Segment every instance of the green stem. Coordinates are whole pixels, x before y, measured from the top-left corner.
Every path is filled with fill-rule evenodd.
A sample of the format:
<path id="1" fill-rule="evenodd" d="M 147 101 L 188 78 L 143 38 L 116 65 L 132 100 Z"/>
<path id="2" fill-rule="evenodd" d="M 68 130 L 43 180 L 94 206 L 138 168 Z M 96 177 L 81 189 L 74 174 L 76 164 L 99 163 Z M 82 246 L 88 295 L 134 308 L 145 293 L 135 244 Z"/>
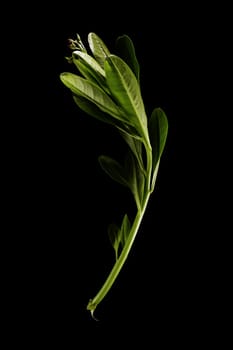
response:
<path id="1" fill-rule="evenodd" d="M 151 193 L 149 192 L 148 192 L 145 198 L 141 211 L 138 211 L 132 226 L 131 231 L 126 242 L 124 247 L 118 259 L 114 265 L 110 273 L 102 287 L 93 299 L 90 299 L 90 300 L 87 306 L 87 310 L 91 311 L 92 316 L 94 317 L 93 315 L 94 311 L 99 303 L 102 301 L 111 288 L 118 275 L 122 268 L 127 258 L 132 246 L 140 226 L 143 217 L 148 203 L 149 198 Z"/>
<path id="2" fill-rule="evenodd" d="M 150 142 L 144 142 L 144 146 L 145 148 L 147 161 L 146 168 L 146 177 L 145 189 L 146 193 L 149 192 L 151 193 L 151 185 L 152 167 L 152 150 Z"/>

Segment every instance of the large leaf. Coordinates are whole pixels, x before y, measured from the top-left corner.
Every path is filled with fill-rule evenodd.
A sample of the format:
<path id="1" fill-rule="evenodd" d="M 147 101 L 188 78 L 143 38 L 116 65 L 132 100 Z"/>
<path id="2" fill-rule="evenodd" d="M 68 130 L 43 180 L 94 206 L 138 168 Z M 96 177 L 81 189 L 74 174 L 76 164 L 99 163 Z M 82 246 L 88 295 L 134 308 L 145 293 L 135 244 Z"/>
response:
<path id="1" fill-rule="evenodd" d="M 142 143 L 141 142 L 138 135 L 137 136 L 137 132 L 132 126 L 122 122 L 121 120 L 118 120 L 113 117 L 107 113 L 103 112 L 95 103 L 93 103 L 85 98 L 84 97 L 73 94 L 73 98 L 78 107 L 86 113 L 91 116 L 101 121 L 111 125 L 118 129 L 121 135 L 124 135 L 124 138 L 131 139 L 131 138 L 135 139 L 135 142 L 140 143 Z"/>
<path id="2" fill-rule="evenodd" d="M 99 36 L 92 32 L 88 34 L 88 40 L 89 46 L 93 54 L 100 66 L 104 67 L 104 62 L 106 58 L 106 57 L 110 55 L 110 51 L 109 50 L 103 41 Z"/>
<path id="3" fill-rule="evenodd" d="M 149 129 L 150 140 L 152 148 L 152 191 L 154 188 L 155 182 L 157 175 L 160 158 L 163 152 L 165 145 L 167 137 L 168 129 L 168 123 L 166 115 L 164 111 L 160 108 L 155 108 L 152 113 L 150 118 L 148 127 Z"/>
<path id="4" fill-rule="evenodd" d="M 121 57 L 129 66 L 131 68 L 137 79 L 139 82 L 140 68 L 139 63 L 136 56 L 134 45 L 130 37 L 129 36 L 124 34 L 124 35 L 118 37 L 116 41 L 116 45 L 117 55 Z"/>
<path id="5" fill-rule="evenodd" d="M 78 107 L 86 113 L 91 116 L 101 121 L 115 126 L 116 122 L 115 119 L 108 114 L 104 112 L 96 106 L 96 105 L 85 98 L 84 97 L 73 94 L 73 98 Z"/>
<path id="6" fill-rule="evenodd" d="M 115 118 L 124 122 L 124 117 L 118 107 L 106 93 L 97 85 L 92 82 L 77 75 L 69 72 L 65 72 L 60 75 L 61 80 L 75 95 L 83 97 L 97 106 L 104 112 L 109 114 Z"/>
<path id="7" fill-rule="evenodd" d="M 106 80 L 110 91 L 117 102 L 125 112 L 129 120 L 133 122 L 140 131 L 143 136 L 148 140 L 147 127 L 147 118 L 138 82 L 134 74 L 128 65 L 119 57 L 114 55 L 111 55 L 106 58 L 105 63 Z"/>

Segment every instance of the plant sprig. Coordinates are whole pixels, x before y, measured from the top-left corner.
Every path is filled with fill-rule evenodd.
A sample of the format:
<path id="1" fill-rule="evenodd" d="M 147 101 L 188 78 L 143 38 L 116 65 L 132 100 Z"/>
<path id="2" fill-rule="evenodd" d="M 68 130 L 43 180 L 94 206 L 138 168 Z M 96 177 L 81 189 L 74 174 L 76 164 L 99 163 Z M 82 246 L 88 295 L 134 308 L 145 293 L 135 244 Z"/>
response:
<path id="1" fill-rule="evenodd" d="M 60 78 L 64 85 L 71 90 L 74 101 L 81 110 L 103 122 L 110 124 L 117 129 L 128 147 L 125 158 L 120 162 L 106 155 L 101 155 L 98 160 L 103 170 L 115 181 L 126 187 L 131 192 L 135 202 L 136 210 L 135 218 L 131 223 L 127 214 L 123 216 L 121 225 L 110 224 L 108 228 L 108 234 L 115 253 L 115 263 L 105 282 L 94 298 L 90 299 L 87 308 L 94 318 L 94 311 L 98 305 L 104 298 L 111 288 L 126 260 L 130 251 L 138 231 L 150 197 L 154 189 L 161 157 L 165 146 L 168 130 L 168 122 L 165 112 L 160 108 L 155 108 L 149 119 L 146 114 L 140 86 L 140 67 L 135 53 L 135 49 L 132 41 L 128 35 L 119 36 L 116 41 L 116 53 L 112 54 L 99 36 L 92 32 L 88 36 L 89 52 L 85 47 L 78 34 L 76 40 L 69 39 L 69 46 L 73 54 L 67 59 L 77 67 L 79 74 L 64 72 L 60 74 Z"/>

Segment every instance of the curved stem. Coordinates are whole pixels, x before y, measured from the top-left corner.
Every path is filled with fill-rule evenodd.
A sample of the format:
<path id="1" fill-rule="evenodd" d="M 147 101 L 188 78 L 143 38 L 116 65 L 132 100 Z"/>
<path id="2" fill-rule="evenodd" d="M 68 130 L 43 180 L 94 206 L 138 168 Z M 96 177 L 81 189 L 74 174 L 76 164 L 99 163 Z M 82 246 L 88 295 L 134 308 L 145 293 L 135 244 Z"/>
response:
<path id="1" fill-rule="evenodd" d="M 127 258 L 132 246 L 136 236 L 139 228 L 146 209 L 150 195 L 152 193 L 148 192 L 145 198 L 141 211 L 138 211 L 132 226 L 131 231 L 126 242 L 124 247 L 118 259 L 114 265 L 110 273 L 102 287 L 93 299 L 90 299 L 88 304 L 87 306 L 87 310 L 91 311 L 92 317 L 94 312 L 94 311 L 99 303 L 100 303 L 109 291 L 111 288 L 118 275 L 122 268 Z"/>

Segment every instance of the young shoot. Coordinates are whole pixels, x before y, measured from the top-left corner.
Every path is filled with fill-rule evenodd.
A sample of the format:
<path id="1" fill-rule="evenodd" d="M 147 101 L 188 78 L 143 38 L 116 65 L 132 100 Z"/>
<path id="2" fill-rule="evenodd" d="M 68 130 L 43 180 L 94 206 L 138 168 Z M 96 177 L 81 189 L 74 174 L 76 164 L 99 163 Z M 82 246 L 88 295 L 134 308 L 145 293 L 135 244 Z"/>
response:
<path id="1" fill-rule="evenodd" d="M 76 40 L 69 39 L 69 47 L 72 55 L 67 59 L 77 67 L 78 74 L 64 72 L 60 74 L 61 81 L 71 92 L 74 101 L 83 112 L 95 118 L 116 128 L 126 145 L 127 151 L 124 159 L 120 162 L 107 155 L 100 155 L 99 163 L 102 168 L 111 178 L 127 188 L 131 193 L 135 202 L 135 217 L 131 222 L 126 212 L 123 216 L 121 225 L 110 224 L 108 228 L 108 234 L 115 253 L 115 263 L 103 285 L 94 297 L 88 301 L 87 308 L 95 320 L 94 311 L 110 290 L 127 258 L 139 229 L 150 197 L 154 189 L 161 157 L 165 146 L 168 130 L 168 122 L 164 111 L 160 108 L 154 108 L 149 119 L 146 114 L 140 86 L 140 69 L 133 43 L 128 35 L 119 36 L 116 40 L 115 52 L 111 53 L 101 38 L 92 32 L 88 34 L 88 49 L 84 46 L 78 34 Z"/>

